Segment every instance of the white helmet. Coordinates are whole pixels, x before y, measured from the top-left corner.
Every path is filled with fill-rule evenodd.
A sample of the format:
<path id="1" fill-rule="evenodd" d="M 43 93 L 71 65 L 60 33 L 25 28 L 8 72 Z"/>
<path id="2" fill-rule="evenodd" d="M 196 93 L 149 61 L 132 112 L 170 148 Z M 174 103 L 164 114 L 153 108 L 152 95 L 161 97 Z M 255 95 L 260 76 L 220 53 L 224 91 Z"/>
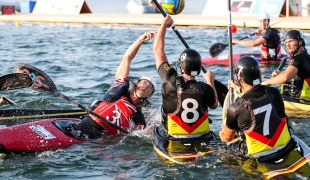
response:
<path id="1" fill-rule="evenodd" d="M 144 79 L 150 81 L 154 87 L 154 92 L 156 90 L 157 86 L 157 82 L 153 77 L 149 76 L 143 76 L 139 79 L 142 80 Z"/>
<path id="2" fill-rule="evenodd" d="M 265 12 L 261 12 L 258 16 L 257 19 L 259 20 L 263 19 L 267 19 L 270 20 L 270 15 L 269 14 Z"/>

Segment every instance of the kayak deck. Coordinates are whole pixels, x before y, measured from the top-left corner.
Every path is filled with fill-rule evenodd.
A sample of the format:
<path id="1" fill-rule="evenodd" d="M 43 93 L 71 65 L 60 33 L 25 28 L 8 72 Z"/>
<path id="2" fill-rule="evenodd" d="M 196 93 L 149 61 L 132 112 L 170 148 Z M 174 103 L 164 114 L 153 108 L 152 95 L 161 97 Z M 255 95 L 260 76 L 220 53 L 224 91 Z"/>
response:
<path id="1" fill-rule="evenodd" d="M 239 53 L 233 54 L 233 62 L 234 64 L 237 60 L 238 59 L 243 56 L 248 56 L 252 57 L 258 61 L 260 63 L 281 62 L 279 61 L 281 61 L 286 58 L 288 58 L 289 57 L 285 54 L 281 54 L 281 58 L 278 60 L 277 61 L 273 60 L 265 60 L 261 59 L 261 57 L 260 52 L 252 52 L 250 53 Z M 229 54 L 225 54 L 216 57 L 210 58 L 203 58 L 202 60 L 202 64 L 205 65 L 220 65 L 229 66 Z"/>
<path id="2" fill-rule="evenodd" d="M 302 118 L 310 118 L 310 105 L 308 104 L 304 104 L 296 102 L 292 102 L 285 100 L 284 101 L 285 111 L 287 115 L 291 117 Z"/>
<path id="3" fill-rule="evenodd" d="M 82 119 L 86 114 L 87 116 L 87 112 L 79 109 L 71 109 L 51 110 L 43 110 L 23 109 L 11 109 L 7 110 L 0 110 L 0 125 L 10 126 L 29 122 L 36 121 L 40 119 L 53 118 L 75 118 Z"/>
<path id="4" fill-rule="evenodd" d="M 165 135 L 163 128 L 155 127 L 153 130 L 153 136 L 152 138 L 153 146 L 158 155 L 165 160 L 171 163 L 184 164 L 192 163 L 199 158 L 207 155 L 217 151 L 217 146 L 214 146 L 217 142 L 212 132 L 198 139 L 192 140 L 188 139 L 184 140 L 176 140 L 168 139 Z"/>

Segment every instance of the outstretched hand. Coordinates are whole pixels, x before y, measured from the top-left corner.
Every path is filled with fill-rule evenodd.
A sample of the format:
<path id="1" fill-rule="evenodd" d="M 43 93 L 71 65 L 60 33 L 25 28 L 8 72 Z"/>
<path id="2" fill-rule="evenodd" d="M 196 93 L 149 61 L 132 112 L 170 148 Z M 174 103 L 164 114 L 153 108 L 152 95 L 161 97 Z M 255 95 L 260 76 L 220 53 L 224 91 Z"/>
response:
<path id="1" fill-rule="evenodd" d="M 150 40 L 155 37 L 156 33 L 155 31 L 148 31 L 146 32 L 142 35 L 140 37 L 144 43 L 145 40 L 146 41 Z"/>

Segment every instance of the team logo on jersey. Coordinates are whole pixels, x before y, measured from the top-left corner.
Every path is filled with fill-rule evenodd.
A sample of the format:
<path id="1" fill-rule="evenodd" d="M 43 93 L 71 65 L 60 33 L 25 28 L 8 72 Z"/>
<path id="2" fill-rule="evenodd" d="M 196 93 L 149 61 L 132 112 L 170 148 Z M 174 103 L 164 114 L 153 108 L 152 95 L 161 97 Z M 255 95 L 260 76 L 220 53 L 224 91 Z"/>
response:
<path id="1" fill-rule="evenodd" d="M 292 59 L 289 61 L 289 65 L 292 65 L 294 63 L 294 59 Z"/>
<path id="2" fill-rule="evenodd" d="M 171 69 L 172 67 L 172 66 L 168 64 L 164 64 L 165 71 L 166 69 L 167 71 Z"/>

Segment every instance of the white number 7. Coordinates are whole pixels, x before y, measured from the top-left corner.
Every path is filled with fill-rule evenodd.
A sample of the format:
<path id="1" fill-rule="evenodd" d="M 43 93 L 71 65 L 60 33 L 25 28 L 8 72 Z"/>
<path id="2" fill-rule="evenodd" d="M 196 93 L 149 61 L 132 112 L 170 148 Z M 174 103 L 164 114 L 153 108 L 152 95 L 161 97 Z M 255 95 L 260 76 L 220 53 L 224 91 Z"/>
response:
<path id="1" fill-rule="evenodd" d="M 266 111 L 266 114 L 264 119 L 263 130 L 263 134 L 264 136 L 269 135 L 270 131 L 269 133 L 269 126 L 270 116 L 272 108 L 271 104 L 267 104 L 267 105 L 261 107 L 253 110 L 254 114 L 255 115 Z"/>

